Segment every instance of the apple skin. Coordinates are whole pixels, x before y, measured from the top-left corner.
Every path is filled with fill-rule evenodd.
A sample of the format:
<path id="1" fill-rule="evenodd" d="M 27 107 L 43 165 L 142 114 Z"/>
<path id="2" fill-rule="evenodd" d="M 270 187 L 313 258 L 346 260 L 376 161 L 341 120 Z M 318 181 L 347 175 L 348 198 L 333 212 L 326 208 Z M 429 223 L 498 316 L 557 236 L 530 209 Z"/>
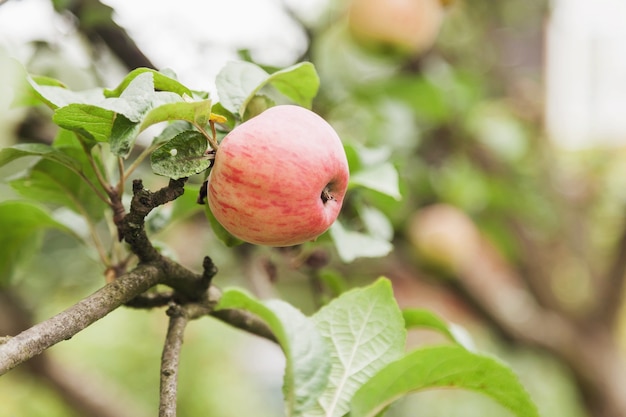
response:
<path id="1" fill-rule="evenodd" d="M 220 224 L 235 237 L 250 243 L 271 246 L 292 246 L 316 239 L 330 227 L 339 214 L 348 185 L 349 171 L 346 155 L 339 137 L 332 127 L 322 118 L 310 110 L 292 105 L 280 105 L 268 109 L 233 129 L 221 142 L 215 156 L 214 165 L 210 173 L 207 192 L 209 207 Z"/>
<path id="2" fill-rule="evenodd" d="M 348 24 L 351 32 L 357 40 L 368 46 L 390 49 L 403 54 L 417 54 L 432 46 L 436 39 L 445 14 L 445 10 L 441 0 L 352 0 L 348 10 Z"/>

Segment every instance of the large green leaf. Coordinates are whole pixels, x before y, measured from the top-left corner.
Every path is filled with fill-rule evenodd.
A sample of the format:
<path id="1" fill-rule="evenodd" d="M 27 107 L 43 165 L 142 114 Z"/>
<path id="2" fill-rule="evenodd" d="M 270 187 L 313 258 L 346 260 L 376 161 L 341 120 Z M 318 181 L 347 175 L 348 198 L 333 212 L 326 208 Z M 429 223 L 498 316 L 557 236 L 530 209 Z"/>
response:
<path id="1" fill-rule="evenodd" d="M 251 312 L 266 322 L 276 337 L 286 356 L 286 365 L 283 388 L 287 416 L 302 416 L 305 410 L 311 407 L 324 389 L 328 380 L 330 365 L 328 347 L 311 320 L 305 316 L 298 310 L 289 304 L 280 300 L 259 301 L 238 289 L 224 290 L 223 296 L 216 307 L 217 310 L 224 309 L 241 309 Z"/>
<path id="2" fill-rule="evenodd" d="M 365 383 L 356 393 L 352 399 L 350 417 L 375 417 L 392 402 L 409 393 L 430 388 L 460 388 L 475 391 L 490 397 L 509 410 L 517 417 L 539 417 L 537 408 L 515 374 L 505 365 L 493 358 L 476 354 L 458 346 L 439 346 L 419 349 L 388 365 Z"/>
<path id="3" fill-rule="evenodd" d="M 151 166 L 154 173 L 176 179 L 187 177 L 197 174 L 204 171 L 209 168 L 211 162 L 206 153 L 208 144 L 206 139 L 199 131 L 189 130 L 180 133 L 153 152 L 151 156 Z"/>
<path id="4" fill-rule="evenodd" d="M 52 228 L 72 233 L 66 227 L 52 218 L 46 211 L 34 204 L 22 201 L 6 201 L 0 203 L 0 249 L 0 285 L 6 284 L 10 278 L 15 266 L 37 250 L 39 243 L 38 237 L 46 229 Z"/>
<path id="5" fill-rule="evenodd" d="M 247 62 L 229 62 L 216 77 L 216 85 L 222 106 L 232 113 L 237 114 L 240 118 L 244 118 L 248 104 L 264 86 L 270 85 L 295 103 L 304 107 L 310 108 L 313 100 L 319 88 L 319 78 L 313 64 L 306 62 L 300 63 L 271 74 L 254 64 Z"/>
<path id="6" fill-rule="evenodd" d="M 308 410 L 306 416 L 341 417 L 349 411 L 350 401 L 356 391 L 381 369 L 391 362 L 400 358 L 404 351 L 406 335 L 403 318 L 394 298 L 390 282 L 386 279 L 382 278 L 367 287 L 346 292 L 318 311 L 313 317 L 316 327 L 331 347 L 330 357 L 332 366 L 328 385 L 322 394 L 318 396 L 315 406 Z"/>

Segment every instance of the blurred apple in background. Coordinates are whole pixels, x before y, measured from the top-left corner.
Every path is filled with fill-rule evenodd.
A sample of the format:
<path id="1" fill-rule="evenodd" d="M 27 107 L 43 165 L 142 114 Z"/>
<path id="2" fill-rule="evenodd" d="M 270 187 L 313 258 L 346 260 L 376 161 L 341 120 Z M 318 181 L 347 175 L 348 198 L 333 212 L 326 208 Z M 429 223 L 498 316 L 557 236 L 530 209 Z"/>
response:
<path id="1" fill-rule="evenodd" d="M 440 0 L 351 0 L 348 11 L 349 29 L 356 39 L 366 46 L 381 50 L 389 50 L 406 54 L 416 55 L 431 47 L 436 40 L 445 12 L 444 3 Z"/>
<path id="2" fill-rule="evenodd" d="M 458 273 L 466 270 L 469 265 L 476 261 L 481 254 L 482 240 L 479 230 L 469 216 L 461 210 L 451 205 L 440 203 L 419 210 L 412 216 L 408 224 L 407 234 L 421 261 L 447 272 Z"/>
<path id="3" fill-rule="evenodd" d="M 223 139 L 215 156 L 215 162 L 209 177 L 208 188 L 208 200 L 211 211 L 220 224 L 234 236 L 249 243 L 272 246 L 290 246 L 313 240 L 328 229 L 338 216 L 348 184 L 349 174 L 347 159 L 340 139 L 332 127 L 322 118 L 310 110 L 292 105 L 280 105 L 266 110 L 235 128 Z"/>

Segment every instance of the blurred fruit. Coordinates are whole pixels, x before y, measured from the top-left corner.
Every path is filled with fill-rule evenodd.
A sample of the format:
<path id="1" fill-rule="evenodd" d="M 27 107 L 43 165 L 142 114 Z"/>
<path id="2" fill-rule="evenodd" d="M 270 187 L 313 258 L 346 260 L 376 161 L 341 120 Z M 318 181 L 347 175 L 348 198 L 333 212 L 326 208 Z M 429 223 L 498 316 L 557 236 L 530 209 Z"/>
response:
<path id="1" fill-rule="evenodd" d="M 469 216 L 456 207 L 444 204 L 436 204 L 416 212 L 409 221 L 407 231 L 409 239 L 423 262 L 450 272 L 458 272 L 465 269 L 467 265 L 475 260 L 480 251 L 481 245 L 481 237 L 477 228 Z"/>
<path id="2" fill-rule="evenodd" d="M 356 39 L 365 45 L 378 49 L 388 49 L 407 54 L 419 54 L 432 46 L 436 40 L 444 15 L 444 8 L 440 0 L 352 0 L 348 10 L 349 28 Z"/>

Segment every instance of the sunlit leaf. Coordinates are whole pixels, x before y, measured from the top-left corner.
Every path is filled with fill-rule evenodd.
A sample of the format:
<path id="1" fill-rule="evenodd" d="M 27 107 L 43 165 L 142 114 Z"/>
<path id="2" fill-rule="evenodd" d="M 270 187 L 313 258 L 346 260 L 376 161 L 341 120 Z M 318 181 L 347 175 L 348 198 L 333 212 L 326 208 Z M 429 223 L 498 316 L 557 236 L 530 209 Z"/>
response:
<path id="1" fill-rule="evenodd" d="M 18 144 L 11 147 L 4 148 L 0 150 L 0 166 L 3 166 L 12 161 L 19 158 L 31 156 L 38 156 L 58 163 L 76 172 L 81 170 L 81 163 L 67 154 L 48 145 L 32 143 L 25 144 Z"/>
<path id="2" fill-rule="evenodd" d="M 338 220 L 330 227 L 330 234 L 340 257 L 344 262 L 348 263 L 360 257 L 380 257 L 385 256 L 391 252 L 393 245 L 387 240 L 345 229 Z"/>
<path id="3" fill-rule="evenodd" d="M 0 286 L 7 284 L 15 267 L 21 262 L 26 260 L 28 256 L 35 252 L 39 246 L 39 236 L 44 230 L 52 228 L 73 234 L 66 227 L 52 218 L 50 214 L 37 205 L 22 201 L 6 201 L 0 203 L 0 249 Z"/>
<path id="4" fill-rule="evenodd" d="M 382 278 L 370 286 L 346 292 L 318 311 L 313 317 L 316 327 L 331 347 L 330 357 L 332 364 L 328 385 L 322 394 L 316 397 L 316 405 L 307 412 L 307 416 L 342 417 L 349 411 L 350 401 L 356 391 L 381 369 L 391 362 L 400 358 L 404 350 L 406 335 L 403 319 L 394 297 L 389 280 Z"/>
<path id="5" fill-rule="evenodd" d="M 32 200 L 67 207 L 88 220 L 97 221 L 101 219 L 108 207 L 98 196 L 92 188 L 75 172 L 50 160 L 43 159 L 33 166 L 25 176 L 11 181 L 10 185 L 23 196 Z M 93 184 L 97 183 L 92 170 L 84 173 L 85 177 L 91 180 Z M 73 155 L 80 162 L 80 154 L 78 149 Z M 66 149 L 67 153 L 72 150 Z"/>
<path id="6" fill-rule="evenodd" d="M 149 126 L 160 122 L 178 120 L 196 124 L 203 126 L 208 123 L 211 113 L 212 104 L 211 100 L 203 100 L 199 101 L 190 101 L 171 103 L 165 104 L 154 108 L 147 113 L 141 124 L 141 131 Z"/>
<path id="7" fill-rule="evenodd" d="M 32 90 L 33 95 L 37 97 L 42 102 L 51 108 L 55 109 L 72 104 L 94 104 L 105 99 L 101 89 L 94 89 L 76 92 L 66 88 L 64 84 L 57 80 L 47 77 L 43 77 L 27 76 L 27 80 Z"/>
<path id="8" fill-rule="evenodd" d="M 390 196 L 396 200 L 400 200 L 402 197 L 399 190 L 399 182 L 398 173 L 395 167 L 390 163 L 384 163 L 366 168 L 353 174 L 350 179 L 350 185 L 355 186 L 356 185 L 371 189 L 386 195 Z"/>
<path id="9" fill-rule="evenodd" d="M 393 226 L 388 218 L 384 213 L 372 206 L 361 206 L 358 210 L 362 221 L 369 234 L 377 238 L 389 241 L 393 238 L 394 233 Z"/>
<path id="10" fill-rule="evenodd" d="M 308 62 L 303 62 L 270 74 L 255 64 L 243 62 L 230 62 L 221 70 L 216 79 L 216 84 L 221 104 L 229 111 L 243 118 L 249 103 L 264 86 L 270 85 L 298 105 L 309 108 L 319 88 L 319 78 L 313 65 Z"/>
<path id="11" fill-rule="evenodd" d="M 431 311 L 423 309 L 406 309 L 402 311 L 405 322 L 406 329 L 419 328 L 430 329 L 439 332 L 451 341 L 469 350 L 473 350 L 474 345 L 468 333 L 458 326 L 447 322 Z"/>
<path id="12" fill-rule="evenodd" d="M 104 90 L 105 97 L 119 97 L 132 81 L 140 75 L 145 74 L 151 74 L 154 82 L 154 88 L 160 91 L 167 91 L 175 93 L 181 96 L 185 95 L 192 96 L 192 91 L 179 82 L 164 71 L 161 72 L 146 68 L 137 68 L 129 73 L 115 89 L 108 89 Z"/>
<path id="13" fill-rule="evenodd" d="M 305 411 L 313 405 L 326 386 L 330 370 L 330 360 L 328 347 L 313 322 L 294 307 L 284 301 L 278 300 L 258 301 L 243 291 L 236 289 L 224 290 L 223 295 L 215 310 L 228 309 L 241 309 L 251 312 L 263 320 L 269 327 L 278 340 L 286 356 L 286 365 L 283 389 L 287 416 L 303 416 Z"/>
<path id="14" fill-rule="evenodd" d="M 431 388 L 460 388 L 474 391 L 490 397 L 509 410 L 517 417 L 539 417 L 537 409 L 529 395 L 510 368 L 493 358 L 476 354 L 458 346 L 439 346 L 419 349 L 388 365 L 366 382 L 356 393 L 351 402 L 350 417 L 375 417 L 391 403 L 406 394 L 420 390 Z"/>
<path id="15" fill-rule="evenodd" d="M 229 62 L 218 74 L 216 78 L 216 84 L 217 90 L 222 106 L 232 113 L 243 117 L 247 103 L 263 85 L 268 78 L 269 74 L 257 65 L 247 62 Z"/>

